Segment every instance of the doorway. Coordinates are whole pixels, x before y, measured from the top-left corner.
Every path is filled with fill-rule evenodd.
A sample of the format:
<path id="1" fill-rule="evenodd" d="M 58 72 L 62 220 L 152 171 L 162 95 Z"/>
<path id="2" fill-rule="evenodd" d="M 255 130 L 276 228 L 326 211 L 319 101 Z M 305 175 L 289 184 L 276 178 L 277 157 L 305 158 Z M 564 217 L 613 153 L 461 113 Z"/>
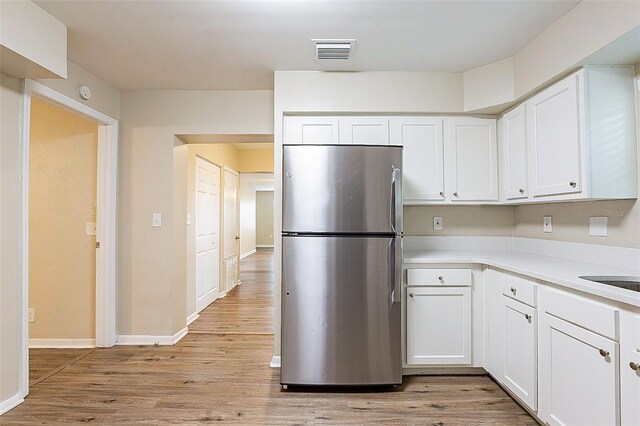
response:
<path id="1" fill-rule="evenodd" d="M 234 289 L 239 284 L 239 245 L 240 239 L 238 223 L 239 215 L 238 207 L 239 199 L 239 173 L 225 166 L 224 175 L 224 255 L 225 285 L 223 289 L 223 295 Z"/>
<path id="2" fill-rule="evenodd" d="M 92 302 L 84 302 L 92 307 L 93 313 L 90 321 L 94 337 L 86 339 L 59 339 L 56 345 L 71 349 L 114 346 L 116 340 L 115 259 L 116 252 L 115 237 L 118 121 L 55 91 L 40 83 L 26 79 L 23 83 L 21 150 L 22 154 L 22 225 L 21 232 L 22 250 L 20 254 L 21 261 L 22 285 L 18 300 L 22 323 L 20 334 L 20 395 L 23 399 L 29 392 L 30 363 L 29 358 L 29 298 L 31 265 L 30 261 L 31 247 L 35 243 L 34 253 L 41 248 L 51 254 L 72 239 L 70 234 L 48 246 L 30 238 L 30 200 L 31 126 L 31 104 L 39 102 L 59 108 L 66 113 L 72 113 L 92 122 L 97 126 L 97 140 L 95 150 L 95 173 L 92 210 L 87 219 L 73 219 L 74 232 L 96 239 L 88 243 L 93 255 L 84 259 L 89 265 L 89 276 L 83 282 L 93 282 Z M 48 298 L 60 300 L 72 299 L 73 295 L 49 291 Z M 51 189 L 52 182 L 48 182 L 46 177 L 39 185 Z M 53 163 L 45 161 L 37 171 L 41 171 Z M 84 355 L 79 354 L 69 362 L 66 356 L 64 365 Z M 33 320 L 37 321 L 41 317 L 36 311 Z M 75 181 L 77 187 L 83 186 L 83 182 Z M 67 176 L 66 181 L 77 179 Z M 69 170 L 58 170 L 63 174 Z M 44 272 L 44 280 L 49 277 Z M 55 123 L 62 126 L 66 123 Z M 34 279 L 42 278 L 34 275 Z"/>

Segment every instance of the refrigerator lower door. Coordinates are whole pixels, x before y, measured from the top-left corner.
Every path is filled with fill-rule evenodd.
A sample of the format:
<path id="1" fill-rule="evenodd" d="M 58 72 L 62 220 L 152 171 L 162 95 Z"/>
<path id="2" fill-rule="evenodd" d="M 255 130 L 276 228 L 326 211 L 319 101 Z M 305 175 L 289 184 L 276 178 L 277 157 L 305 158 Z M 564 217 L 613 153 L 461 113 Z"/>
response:
<path id="1" fill-rule="evenodd" d="M 396 256 L 401 248 L 401 238 L 383 237 L 283 236 L 283 262 L 281 383 L 289 385 L 379 385 L 400 384 L 402 380 L 401 364 L 401 316 L 397 268 L 402 268 L 401 256 Z"/>

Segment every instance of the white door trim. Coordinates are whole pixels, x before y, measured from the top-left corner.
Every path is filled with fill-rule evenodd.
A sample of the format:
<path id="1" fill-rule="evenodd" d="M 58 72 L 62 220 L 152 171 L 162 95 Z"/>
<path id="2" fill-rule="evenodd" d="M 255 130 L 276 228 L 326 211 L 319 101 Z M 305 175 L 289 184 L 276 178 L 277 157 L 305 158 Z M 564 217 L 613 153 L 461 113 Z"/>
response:
<path id="1" fill-rule="evenodd" d="M 29 390 L 29 361 L 28 357 L 29 337 L 28 329 L 29 249 L 29 153 L 30 131 L 30 109 L 32 96 L 46 100 L 66 110 L 81 114 L 99 123 L 98 146 L 96 241 L 100 241 L 100 249 L 96 249 L 96 347 L 110 347 L 116 343 L 116 301 L 115 297 L 116 255 L 116 200 L 118 125 L 117 120 L 33 80 L 27 79 L 23 82 L 21 125 L 22 204 L 22 227 L 21 231 L 22 245 L 21 259 L 22 263 L 22 285 L 19 299 L 22 322 L 20 332 L 20 392 L 23 397 L 27 395 Z"/>

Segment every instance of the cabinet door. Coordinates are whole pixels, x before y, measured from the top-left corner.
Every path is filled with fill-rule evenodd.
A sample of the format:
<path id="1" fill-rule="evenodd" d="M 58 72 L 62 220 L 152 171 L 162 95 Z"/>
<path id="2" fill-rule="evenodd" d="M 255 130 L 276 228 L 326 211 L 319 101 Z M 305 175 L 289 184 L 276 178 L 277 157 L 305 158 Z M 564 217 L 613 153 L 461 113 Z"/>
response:
<path id="1" fill-rule="evenodd" d="M 340 137 L 339 135 L 340 144 L 384 145 L 389 145 L 389 119 L 384 117 L 341 117 L 339 121 Z"/>
<path id="2" fill-rule="evenodd" d="M 619 405 L 619 394 L 618 343 L 545 313 L 540 316 L 540 346 L 539 359 L 540 385 L 539 415 L 541 419 L 551 425 L 570 425 L 611 426 L 620 424 Z"/>
<path id="3" fill-rule="evenodd" d="M 575 74 L 559 82 L 530 99 L 527 103 L 527 118 L 530 166 L 531 172 L 530 190 L 533 196 L 541 196 L 581 192 L 581 129 L 579 87 L 581 74 Z"/>
<path id="4" fill-rule="evenodd" d="M 499 142 L 501 149 L 501 161 L 503 164 L 502 170 L 504 174 L 504 186 L 506 198 L 510 200 L 524 198 L 528 197 L 528 191 L 526 131 L 526 126 L 525 105 L 523 104 L 504 115 L 498 122 L 500 127 Z"/>
<path id="5" fill-rule="evenodd" d="M 492 119 L 464 118 L 446 119 L 445 143 L 446 147 L 445 157 L 449 167 L 450 185 L 450 196 L 452 201 L 492 201 L 498 199 L 498 176 L 496 130 L 496 121 Z"/>
<path id="6" fill-rule="evenodd" d="M 505 331 L 503 384 L 508 388 L 523 402 L 534 411 L 537 409 L 537 375 L 536 310 L 521 303 L 503 296 L 503 310 Z"/>
<path id="7" fill-rule="evenodd" d="M 407 364 L 471 364 L 471 287 L 423 288 L 407 287 Z"/>
<path id="8" fill-rule="evenodd" d="M 286 116 L 284 122 L 284 144 L 337 144 L 339 140 L 338 137 L 338 118 L 329 116 L 318 116 L 314 117 L 308 116 Z"/>
<path id="9" fill-rule="evenodd" d="M 444 153 L 442 119 L 421 117 L 403 118 L 394 119 L 394 141 L 398 141 L 403 147 L 403 198 L 406 203 L 411 203 L 436 200 L 440 201 L 444 199 Z"/>
<path id="10" fill-rule="evenodd" d="M 621 425 L 640 425 L 640 314 L 634 313 L 627 311 L 620 311 L 620 352 L 621 410 Z"/>

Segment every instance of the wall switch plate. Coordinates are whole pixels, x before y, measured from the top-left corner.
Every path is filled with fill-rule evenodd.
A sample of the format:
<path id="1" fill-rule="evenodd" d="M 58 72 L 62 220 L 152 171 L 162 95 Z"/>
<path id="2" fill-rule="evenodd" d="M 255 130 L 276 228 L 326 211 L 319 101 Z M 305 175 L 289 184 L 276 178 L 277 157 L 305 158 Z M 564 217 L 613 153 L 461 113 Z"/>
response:
<path id="1" fill-rule="evenodd" d="M 589 225 L 589 235 L 594 236 L 600 236 L 607 237 L 607 233 L 608 217 L 590 217 Z"/>
<path id="2" fill-rule="evenodd" d="M 543 219 L 543 229 L 544 233 L 551 233 L 552 231 L 552 216 L 544 216 Z"/>
<path id="3" fill-rule="evenodd" d="M 29 323 L 31 323 L 35 322 L 35 309 L 31 308 L 29 308 L 28 313 L 28 319 Z"/>
<path id="4" fill-rule="evenodd" d="M 153 213 L 152 220 L 152 227 L 160 227 L 162 226 L 162 222 L 161 213 Z"/>
<path id="5" fill-rule="evenodd" d="M 96 234 L 96 223 L 94 222 L 86 222 L 86 235 L 89 236 L 95 236 Z"/>
<path id="6" fill-rule="evenodd" d="M 443 229 L 443 221 L 442 217 L 438 216 L 434 216 L 433 219 L 433 230 L 438 231 L 442 231 Z"/>
<path id="7" fill-rule="evenodd" d="M 186 223 L 187 225 L 191 225 L 192 219 L 191 215 L 189 212 L 186 216 Z"/>

